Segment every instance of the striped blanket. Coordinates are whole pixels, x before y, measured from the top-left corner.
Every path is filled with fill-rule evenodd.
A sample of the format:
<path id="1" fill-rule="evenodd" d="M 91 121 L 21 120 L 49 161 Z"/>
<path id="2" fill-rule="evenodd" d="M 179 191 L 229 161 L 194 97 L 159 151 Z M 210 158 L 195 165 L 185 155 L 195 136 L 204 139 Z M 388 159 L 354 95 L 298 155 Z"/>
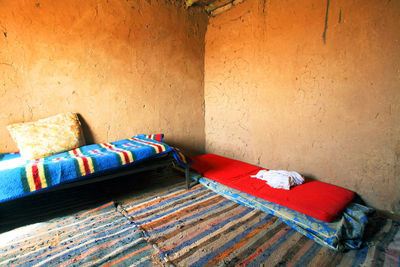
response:
<path id="1" fill-rule="evenodd" d="M 167 262 L 179 266 L 261 266 L 361 266 L 382 266 L 386 263 L 390 266 L 398 266 L 400 254 L 400 224 L 390 220 L 380 220 L 368 235 L 367 245 L 359 249 L 346 252 L 339 252 L 328 248 L 317 243 L 293 229 L 273 215 L 241 205 L 225 198 L 202 185 L 196 185 L 187 191 L 183 186 L 177 186 L 172 189 L 130 200 L 117 208 L 144 232 L 146 239 L 158 249 L 161 257 Z"/>
<path id="2" fill-rule="evenodd" d="M 152 254 L 155 250 L 144 239 L 141 231 L 117 211 L 112 201 L 94 209 L 85 210 L 73 215 L 59 218 L 44 222 L 26 226 L 0 235 L 0 266 L 148 266 L 152 264 Z"/>
<path id="3" fill-rule="evenodd" d="M 0 202 L 31 194 L 31 193 L 61 184 L 89 177 L 95 175 L 101 174 L 107 171 L 113 170 L 125 165 L 129 165 L 159 155 L 171 152 L 174 154 L 179 154 L 165 143 L 155 140 L 161 138 L 160 135 L 139 135 L 131 138 L 109 143 L 104 143 L 84 146 L 70 151 L 39 159 L 28 161 L 23 161 L 18 154 L 0 154 Z"/>

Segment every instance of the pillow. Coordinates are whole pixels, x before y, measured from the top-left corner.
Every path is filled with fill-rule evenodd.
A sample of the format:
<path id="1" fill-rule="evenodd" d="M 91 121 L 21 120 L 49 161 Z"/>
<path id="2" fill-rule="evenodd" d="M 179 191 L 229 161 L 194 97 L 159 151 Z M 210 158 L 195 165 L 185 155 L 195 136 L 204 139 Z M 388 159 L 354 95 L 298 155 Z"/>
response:
<path id="1" fill-rule="evenodd" d="M 8 125 L 7 128 L 18 147 L 22 158 L 26 160 L 35 159 L 48 156 L 66 151 L 85 145 L 85 142 L 80 123 L 76 113 L 69 112 L 67 113 L 59 114 L 51 117 L 39 120 L 35 122 L 19 123 Z"/>

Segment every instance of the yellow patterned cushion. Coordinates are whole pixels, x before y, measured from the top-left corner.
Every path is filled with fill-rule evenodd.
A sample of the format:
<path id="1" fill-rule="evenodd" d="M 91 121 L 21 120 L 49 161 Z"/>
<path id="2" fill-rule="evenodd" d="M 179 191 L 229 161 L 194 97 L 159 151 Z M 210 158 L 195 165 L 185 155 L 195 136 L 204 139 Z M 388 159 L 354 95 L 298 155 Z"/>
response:
<path id="1" fill-rule="evenodd" d="M 36 122 L 18 123 L 6 126 L 18 147 L 20 151 L 21 157 L 27 160 L 39 158 L 48 156 L 66 151 L 85 145 L 85 142 L 80 123 L 76 113 L 69 112 L 67 113 L 59 114 L 51 117 L 39 120 Z"/>

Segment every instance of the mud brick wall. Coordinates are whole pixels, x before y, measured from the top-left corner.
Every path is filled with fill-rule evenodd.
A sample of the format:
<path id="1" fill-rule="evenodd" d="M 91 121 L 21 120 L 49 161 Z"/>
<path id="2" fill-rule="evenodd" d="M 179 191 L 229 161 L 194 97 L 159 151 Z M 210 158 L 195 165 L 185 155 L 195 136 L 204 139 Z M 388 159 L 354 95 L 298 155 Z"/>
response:
<path id="1" fill-rule="evenodd" d="M 181 147 L 192 154 L 204 150 L 204 111 L 203 107 L 204 39 L 207 23 L 207 16 L 203 10 L 192 8 L 188 11 L 174 1 L 79 0 L 57 1 L 48 0 L 26 1 L 7 0 L 0 3 L 0 152 L 9 152 L 17 149 L 5 127 L 9 123 L 35 120 L 67 111 L 78 112 L 84 119 L 86 136 L 90 143 L 112 141 L 143 133 L 166 133 L 166 141 Z"/>
<path id="2" fill-rule="evenodd" d="M 296 170 L 306 175 L 354 190 L 370 205 L 383 209 L 400 212 L 400 2 L 372 0 L 365 1 L 269 0 L 246 0 L 246 1 L 211 19 L 206 33 L 205 74 L 205 95 L 206 151 L 213 152 L 270 168 Z"/>

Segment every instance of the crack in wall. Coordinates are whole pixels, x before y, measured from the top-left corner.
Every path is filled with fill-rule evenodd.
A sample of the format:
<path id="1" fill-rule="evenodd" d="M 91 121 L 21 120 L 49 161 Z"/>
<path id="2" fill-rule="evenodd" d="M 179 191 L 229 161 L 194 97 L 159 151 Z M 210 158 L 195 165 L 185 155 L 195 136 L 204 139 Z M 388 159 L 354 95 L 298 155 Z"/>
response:
<path id="1" fill-rule="evenodd" d="M 326 43 L 326 35 L 328 27 L 328 18 L 329 8 L 330 0 L 327 0 L 326 14 L 325 18 L 325 22 L 324 29 L 322 37 L 324 42 L 325 45 Z"/>

